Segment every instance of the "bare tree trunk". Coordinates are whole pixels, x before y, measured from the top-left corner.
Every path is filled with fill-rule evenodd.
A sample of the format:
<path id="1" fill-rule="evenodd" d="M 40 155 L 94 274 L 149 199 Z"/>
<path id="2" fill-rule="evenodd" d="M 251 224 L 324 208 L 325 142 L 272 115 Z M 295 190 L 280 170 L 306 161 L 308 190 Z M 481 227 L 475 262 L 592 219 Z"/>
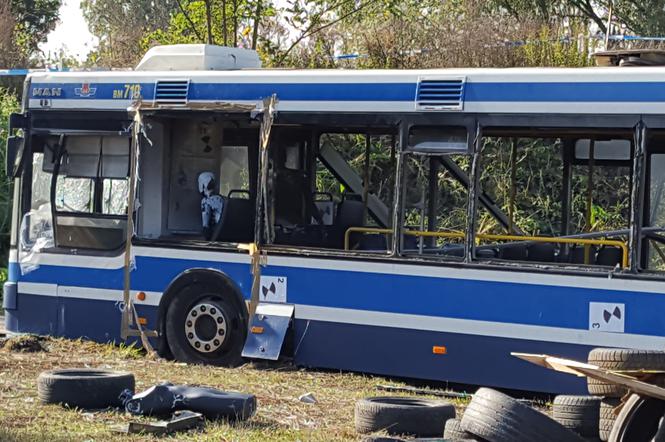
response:
<path id="1" fill-rule="evenodd" d="M 226 7 L 227 5 L 226 0 L 222 0 L 222 22 L 223 38 L 223 42 L 224 46 L 228 46 L 228 29 L 227 24 Z"/>
<path id="2" fill-rule="evenodd" d="M 234 47 L 237 47 L 238 21 L 238 2 L 237 0 L 233 0 L 233 43 Z"/>
<path id="3" fill-rule="evenodd" d="M 255 13 L 253 33 L 252 40 L 252 49 L 256 49 L 257 46 L 258 34 L 260 19 L 262 11 L 262 0 L 257 0 L 257 4 Z"/>
<path id="4" fill-rule="evenodd" d="M 209 44 L 213 44 L 212 27 L 211 1 L 212 0 L 205 0 L 206 17 L 207 33 L 207 43 Z"/>

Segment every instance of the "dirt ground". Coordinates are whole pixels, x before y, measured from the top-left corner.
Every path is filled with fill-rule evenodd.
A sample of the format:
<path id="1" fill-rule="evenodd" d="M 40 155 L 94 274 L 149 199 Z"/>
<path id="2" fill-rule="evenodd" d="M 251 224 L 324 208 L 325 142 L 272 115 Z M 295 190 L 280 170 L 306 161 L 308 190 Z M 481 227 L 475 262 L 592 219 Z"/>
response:
<path id="1" fill-rule="evenodd" d="M 197 366 L 161 360 L 152 360 L 133 347 L 121 347 L 60 339 L 45 339 L 38 342 L 17 340 L 13 338 L 0 347 L 0 440 L 20 441 L 150 441 L 158 438 L 144 435 L 126 435 L 112 432 L 111 426 L 137 419 L 119 411 L 99 411 L 91 412 L 38 403 L 35 380 L 41 371 L 58 368 L 88 367 L 132 371 L 136 377 L 136 390 L 141 391 L 161 381 L 209 386 L 225 390 L 252 393 L 258 397 L 258 412 L 253 418 L 244 423 L 207 422 L 203 430 L 176 434 L 165 440 L 230 441 L 317 441 L 360 440 L 353 427 L 353 413 L 355 401 L 363 397 L 383 394 L 375 388 L 379 384 L 404 385 L 384 378 L 355 374 L 304 370 L 285 364 L 248 364 L 232 369 L 207 366 Z M 298 401 L 299 395 L 312 392 L 318 402 L 313 405 Z M 464 400 L 455 402 L 459 409 L 464 406 Z"/>

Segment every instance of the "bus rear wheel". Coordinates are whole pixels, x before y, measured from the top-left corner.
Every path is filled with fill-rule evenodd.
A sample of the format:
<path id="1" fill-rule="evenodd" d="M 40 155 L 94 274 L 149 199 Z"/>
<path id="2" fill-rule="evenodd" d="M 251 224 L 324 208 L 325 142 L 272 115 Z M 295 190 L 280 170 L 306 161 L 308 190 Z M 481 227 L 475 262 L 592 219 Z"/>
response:
<path id="1" fill-rule="evenodd" d="M 238 366 L 242 361 L 241 353 L 246 335 L 246 329 L 240 313 L 233 303 L 229 302 L 217 293 L 212 287 L 195 285 L 186 288 L 183 292 L 174 298 L 168 307 L 165 318 L 165 329 L 168 345 L 175 359 L 182 362 L 223 366 Z"/>

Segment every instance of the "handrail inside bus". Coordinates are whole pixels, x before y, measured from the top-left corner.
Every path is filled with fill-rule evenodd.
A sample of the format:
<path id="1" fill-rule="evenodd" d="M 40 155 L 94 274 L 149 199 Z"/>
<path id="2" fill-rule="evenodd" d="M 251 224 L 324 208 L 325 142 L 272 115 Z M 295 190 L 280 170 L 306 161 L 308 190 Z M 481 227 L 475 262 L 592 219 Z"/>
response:
<path id="1" fill-rule="evenodd" d="M 628 267 L 628 261 L 629 257 L 628 248 L 624 242 L 616 240 L 555 237 L 527 236 L 513 235 L 490 234 L 477 234 L 476 238 L 480 240 L 507 241 L 524 241 L 544 243 L 612 246 L 619 247 L 622 251 L 622 268 Z M 365 227 L 351 227 L 346 230 L 344 240 L 344 250 L 349 250 L 350 244 L 350 235 L 353 233 L 370 234 L 374 233 L 381 234 L 393 234 L 393 229 Z M 466 233 L 457 231 L 443 232 L 437 232 L 406 230 L 403 234 L 419 237 L 456 238 L 464 238 Z"/>

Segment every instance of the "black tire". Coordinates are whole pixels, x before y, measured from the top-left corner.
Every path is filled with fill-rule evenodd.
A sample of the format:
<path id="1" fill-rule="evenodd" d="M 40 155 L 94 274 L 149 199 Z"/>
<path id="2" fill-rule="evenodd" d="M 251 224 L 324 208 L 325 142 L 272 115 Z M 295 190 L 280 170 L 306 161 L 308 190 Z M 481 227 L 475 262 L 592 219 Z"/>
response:
<path id="1" fill-rule="evenodd" d="M 542 413 L 500 392 L 486 388 L 480 388 L 474 395 L 463 416 L 461 422 L 463 429 L 475 435 L 493 442 L 565 442 L 570 441 L 581 442 L 582 438 Z"/>
<path id="2" fill-rule="evenodd" d="M 665 351 L 620 349 L 604 348 L 596 348 L 590 351 L 588 358 L 588 363 L 597 366 L 602 369 L 622 371 L 623 370 L 637 370 L 641 369 L 650 370 L 658 370 L 665 371 Z M 627 393 L 627 389 L 621 386 L 587 377 L 588 390 L 590 394 L 607 397 L 622 397 Z M 665 376 L 661 375 L 657 375 L 650 380 L 645 381 L 665 388 Z"/>
<path id="3" fill-rule="evenodd" d="M 118 372 L 103 370 L 77 369 L 66 369 L 41 372 L 37 382 L 39 400 L 46 404 L 58 404 L 85 409 L 101 409 L 111 407 L 123 407 L 123 402 L 120 395 L 134 395 L 135 382 L 134 375 L 127 372 Z"/>
<path id="4" fill-rule="evenodd" d="M 659 442 L 663 440 L 663 433 L 660 428 L 662 419 L 665 412 L 665 401 L 648 397 L 641 397 L 633 393 L 624 404 L 619 412 L 609 437 L 608 441 L 613 442 Z"/>
<path id="5" fill-rule="evenodd" d="M 593 396 L 583 396 L 559 395 L 554 399 L 552 413 L 553 419 L 565 427 L 586 438 L 596 438 L 599 436 L 598 431 L 601 398 Z"/>
<path id="6" fill-rule="evenodd" d="M 601 441 L 608 441 L 613 427 L 617 417 L 615 410 L 621 403 L 621 400 L 617 398 L 603 398 L 600 405 L 598 430 Z"/>
<path id="7" fill-rule="evenodd" d="M 455 409 L 453 405 L 444 401 L 410 397 L 373 397 L 360 400 L 355 405 L 355 428 L 358 433 L 369 433 L 379 431 L 385 431 L 389 434 L 396 435 L 406 434 L 421 437 L 439 437 L 443 435 L 444 427 L 447 420 L 455 417 Z"/>
<path id="8" fill-rule="evenodd" d="M 407 442 L 405 439 L 392 437 L 382 436 L 368 436 L 364 438 L 363 437 L 362 442 Z"/>
<path id="9" fill-rule="evenodd" d="M 193 282 L 182 290 L 171 302 L 166 311 L 164 327 L 169 348 L 175 359 L 182 362 L 232 367 L 241 364 L 243 360 L 241 354 L 247 334 L 247 321 L 235 304 L 225 299 L 218 289 L 208 284 Z M 211 305 L 220 310 L 228 327 L 225 337 L 220 347 L 211 352 L 203 352 L 198 350 L 188 341 L 185 330 L 185 325 L 188 314 L 193 307 L 201 303 Z"/>
<path id="10" fill-rule="evenodd" d="M 470 441 L 484 442 L 484 440 L 479 438 L 468 432 L 462 429 L 461 424 L 461 419 L 450 419 L 445 423 L 444 434 L 444 439 L 447 439 L 455 441 L 459 440 Z"/>

